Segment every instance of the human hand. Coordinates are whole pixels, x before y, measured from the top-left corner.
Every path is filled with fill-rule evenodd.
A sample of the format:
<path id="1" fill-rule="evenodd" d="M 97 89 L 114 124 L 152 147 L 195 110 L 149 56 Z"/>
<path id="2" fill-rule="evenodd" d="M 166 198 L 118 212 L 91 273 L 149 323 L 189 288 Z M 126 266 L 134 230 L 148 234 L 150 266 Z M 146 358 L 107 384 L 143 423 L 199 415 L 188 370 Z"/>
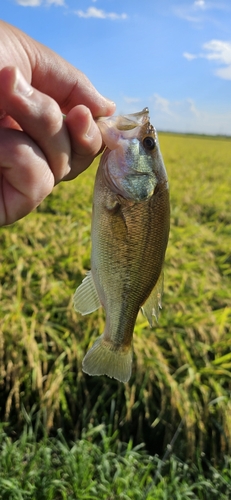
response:
<path id="1" fill-rule="evenodd" d="M 0 226 L 10 224 L 32 211 L 51 191 L 54 185 L 62 180 L 69 180 L 74 178 L 89 166 L 102 147 L 102 137 L 93 118 L 110 115 L 115 111 L 115 104 L 101 96 L 83 73 L 72 66 L 51 50 L 40 44 L 12 26 L 0 21 Z M 62 112 L 66 115 L 65 121 Z"/>

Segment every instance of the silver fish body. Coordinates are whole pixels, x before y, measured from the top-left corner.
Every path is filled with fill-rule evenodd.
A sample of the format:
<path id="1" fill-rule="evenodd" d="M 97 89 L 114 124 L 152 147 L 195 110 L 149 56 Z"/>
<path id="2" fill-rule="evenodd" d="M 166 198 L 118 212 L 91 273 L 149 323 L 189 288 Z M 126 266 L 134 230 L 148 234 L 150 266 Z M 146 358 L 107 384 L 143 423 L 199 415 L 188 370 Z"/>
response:
<path id="1" fill-rule="evenodd" d="M 96 176 L 93 201 L 91 270 L 75 293 L 74 300 L 75 308 L 84 315 L 102 305 L 106 313 L 106 321 L 104 333 L 97 339 L 83 360 L 83 370 L 90 375 L 107 375 L 124 382 L 130 379 L 132 364 L 132 341 L 134 326 L 139 309 L 141 308 L 152 326 L 153 316 L 158 317 L 158 310 L 161 305 L 161 297 L 163 289 L 163 267 L 169 232 L 169 194 L 167 176 L 158 143 L 156 130 L 150 125 L 147 108 L 141 112 L 130 115 L 101 119 L 99 123 L 103 138 L 107 147 L 102 156 Z"/>

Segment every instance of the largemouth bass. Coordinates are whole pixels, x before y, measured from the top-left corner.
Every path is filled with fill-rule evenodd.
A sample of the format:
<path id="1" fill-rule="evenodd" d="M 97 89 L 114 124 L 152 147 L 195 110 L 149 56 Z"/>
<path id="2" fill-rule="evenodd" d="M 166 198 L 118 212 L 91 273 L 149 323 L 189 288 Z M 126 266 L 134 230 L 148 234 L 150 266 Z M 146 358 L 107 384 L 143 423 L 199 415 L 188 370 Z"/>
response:
<path id="1" fill-rule="evenodd" d="M 106 313 L 106 321 L 104 333 L 97 339 L 83 360 L 83 371 L 91 375 L 107 375 L 123 382 L 128 381 L 131 375 L 132 363 L 132 342 L 134 326 L 140 307 L 152 327 L 154 316 L 157 320 L 163 289 L 163 267 L 169 232 L 169 222 L 170 218 L 168 182 L 155 128 L 150 124 L 148 107 L 142 111 L 131 115 L 100 118 L 98 122 L 106 148 L 102 155 L 96 176 L 93 201 L 91 269 L 75 292 L 74 299 L 75 309 L 83 315 L 90 313 L 102 305 Z"/>

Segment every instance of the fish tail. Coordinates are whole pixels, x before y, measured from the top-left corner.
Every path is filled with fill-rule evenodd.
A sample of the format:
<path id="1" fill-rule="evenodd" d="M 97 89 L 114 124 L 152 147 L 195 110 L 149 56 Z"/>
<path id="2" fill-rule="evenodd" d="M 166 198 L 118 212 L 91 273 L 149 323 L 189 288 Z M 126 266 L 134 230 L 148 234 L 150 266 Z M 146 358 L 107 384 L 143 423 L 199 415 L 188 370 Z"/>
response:
<path id="1" fill-rule="evenodd" d="M 83 371 L 89 375 L 106 375 L 112 378 L 114 378 L 122 382 L 126 382 L 130 379 L 132 366 L 132 345 L 126 352 L 118 349 L 112 348 L 112 344 L 104 341 L 104 334 L 102 334 L 95 342 L 91 348 L 84 357 L 82 365 Z"/>

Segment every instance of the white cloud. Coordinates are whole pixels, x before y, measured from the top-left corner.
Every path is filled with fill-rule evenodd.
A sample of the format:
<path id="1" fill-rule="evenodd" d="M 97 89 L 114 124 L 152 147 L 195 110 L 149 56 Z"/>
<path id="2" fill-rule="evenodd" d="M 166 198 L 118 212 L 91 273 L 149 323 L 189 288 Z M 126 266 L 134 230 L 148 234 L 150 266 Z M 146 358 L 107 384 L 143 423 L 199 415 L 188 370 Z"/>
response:
<path id="1" fill-rule="evenodd" d="M 124 100 L 127 104 L 131 104 L 140 102 L 140 98 L 136 97 L 134 97 L 124 96 Z"/>
<path id="2" fill-rule="evenodd" d="M 208 22 L 214 21 L 212 17 L 207 17 L 207 11 L 213 11 L 217 10 L 230 12 L 231 8 L 227 2 L 221 2 L 223 1 L 218 2 L 201 0 L 196 0 L 193 2 L 183 3 L 179 5 L 175 5 L 173 8 L 173 13 L 178 17 L 192 23 L 196 26 L 200 25 L 204 21 L 210 21 Z"/>
<path id="3" fill-rule="evenodd" d="M 201 113 L 200 112 L 198 108 L 197 110 L 197 108 L 194 101 L 193 100 L 193 99 L 188 98 L 187 100 L 186 98 L 186 103 L 188 103 L 190 112 L 196 117 L 199 118 Z"/>
<path id="4" fill-rule="evenodd" d="M 229 42 L 218 40 L 211 40 L 203 45 L 203 49 L 207 50 L 207 54 L 204 54 L 203 57 L 210 60 L 216 60 L 221 63 L 229 65 L 230 64 L 231 66 L 231 43 Z"/>
<path id="5" fill-rule="evenodd" d="M 183 53 L 183 57 L 184 57 L 188 60 L 192 60 L 198 57 L 199 56 L 186 52 Z"/>
<path id="6" fill-rule="evenodd" d="M 105 12 L 104 10 L 98 9 L 94 7 L 89 7 L 85 12 L 81 10 L 79 10 L 75 11 L 75 14 L 83 18 L 89 18 L 108 19 L 112 20 L 125 19 L 127 18 L 127 14 L 123 13 L 122 14 L 118 14 L 114 12 Z"/>
<path id="7" fill-rule="evenodd" d="M 223 68 L 221 68 L 215 71 L 216 75 L 223 79 L 230 80 L 231 80 L 231 64 L 230 66 Z"/>
<path id="8" fill-rule="evenodd" d="M 16 0 L 16 3 L 19 5 L 26 7 L 37 7 L 42 5 L 43 4 L 48 5 L 52 5 L 53 4 L 59 6 L 65 6 L 65 0 Z"/>
<path id="9" fill-rule="evenodd" d="M 196 133 L 216 135 L 231 135 L 231 103 L 224 109 L 219 111 L 215 102 L 214 108 L 210 106 L 199 106 L 195 100 L 189 97 L 185 99 L 177 100 L 171 100 L 166 96 L 155 93 L 151 96 L 144 99 L 139 97 L 136 102 L 123 97 L 123 101 L 117 103 L 117 114 L 123 114 L 134 113 L 148 106 L 150 114 L 151 123 L 159 130 L 183 133 Z"/>
<path id="10" fill-rule="evenodd" d="M 215 75 L 223 79 L 231 80 L 231 42 L 219 40 L 211 40 L 211 41 L 204 43 L 202 47 L 203 51 L 197 55 L 186 52 L 183 53 L 183 57 L 190 61 L 197 58 L 201 58 L 206 59 L 210 61 L 214 61 L 224 66 L 215 70 Z"/>
<path id="11" fill-rule="evenodd" d="M 16 0 L 16 3 L 22 6 L 29 6 L 33 7 L 40 6 L 42 4 L 42 0 Z"/>
<path id="12" fill-rule="evenodd" d="M 149 106 L 152 124 L 159 130 L 162 130 L 180 132 L 194 133 L 231 135 L 231 122 L 230 118 L 231 114 L 231 106 L 225 112 L 218 112 L 214 109 L 199 108 L 193 99 L 189 98 L 178 101 L 172 101 L 160 95 L 155 94 L 150 99 L 150 104 Z"/>
<path id="13" fill-rule="evenodd" d="M 60 6 L 65 6 L 65 0 L 47 0 L 47 3 L 50 4 L 54 4 Z"/>
<path id="14" fill-rule="evenodd" d="M 206 5 L 205 0 L 196 0 L 193 5 L 195 8 L 204 9 L 206 8 Z"/>
<path id="15" fill-rule="evenodd" d="M 200 17 L 196 16 L 195 15 L 192 8 L 188 8 L 188 6 L 183 6 L 177 7 L 177 6 L 173 8 L 173 11 L 176 16 L 184 20 L 194 23 L 200 23 L 201 21 Z"/>
<path id="16" fill-rule="evenodd" d="M 155 93 L 154 96 L 154 105 L 157 111 L 158 111 L 166 115 L 172 115 L 172 112 L 170 108 L 170 101 L 169 101 L 165 98 L 160 96 L 160 95 Z"/>

